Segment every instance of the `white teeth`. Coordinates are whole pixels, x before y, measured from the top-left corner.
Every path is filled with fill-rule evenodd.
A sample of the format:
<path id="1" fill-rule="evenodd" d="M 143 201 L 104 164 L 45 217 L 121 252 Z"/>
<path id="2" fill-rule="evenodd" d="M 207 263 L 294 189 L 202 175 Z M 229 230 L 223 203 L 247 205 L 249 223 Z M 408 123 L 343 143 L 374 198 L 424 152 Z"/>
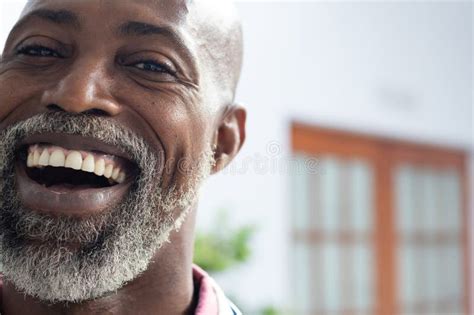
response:
<path id="1" fill-rule="evenodd" d="M 114 165 L 111 164 L 107 165 L 107 166 L 104 171 L 104 176 L 107 178 L 111 178 L 113 170 L 113 166 Z"/>
<path id="2" fill-rule="evenodd" d="M 115 168 L 112 174 L 111 178 L 116 181 L 117 181 L 118 178 L 120 173 L 120 168 Z"/>
<path id="3" fill-rule="evenodd" d="M 48 166 L 49 164 L 49 157 L 50 157 L 49 153 L 47 149 L 46 150 L 45 148 L 40 156 L 38 163 L 41 166 Z"/>
<path id="4" fill-rule="evenodd" d="M 94 157 L 90 154 L 88 154 L 82 163 L 82 170 L 88 172 L 94 172 L 95 168 L 95 164 Z"/>
<path id="5" fill-rule="evenodd" d="M 49 159 L 49 165 L 55 167 L 64 167 L 65 163 L 65 155 L 62 150 L 58 149 L 53 151 Z"/>
<path id="6" fill-rule="evenodd" d="M 28 155 L 27 162 L 27 166 L 30 167 L 34 166 L 34 153 L 30 152 Z"/>
<path id="7" fill-rule="evenodd" d="M 39 163 L 40 153 L 38 149 L 37 148 L 34 152 L 33 159 L 33 165 L 35 166 L 39 165 Z"/>
<path id="8" fill-rule="evenodd" d="M 104 175 L 105 167 L 105 163 L 104 159 L 100 159 L 96 161 L 95 166 L 94 173 L 99 176 L 100 176 Z"/>
<path id="9" fill-rule="evenodd" d="M 120 172 L 116 180 L 119 183 L 123 183 L 125 179 L 125 174 L 124 172 Z"/>
<path id="10" fill-rule="evenodd" d="M 82 156 L 80 152 L 76 151 L 70 151 L 70 152 L 67 156 L 65 163 L 65 167 L 67 168 L 71 168 L 76 170 L 80 170 L 82 165 Z"/>
<path id="11" fill-rule="evenodd" d="M 121 171 L 121 167 L 112 160 L 108 160 L 99 156 L 95 156 L 91 151 L 91 153 L 76 151 L 71 151 L 55 146 L 47 147 L 36 145 L 32 145 L 29 149 L 26 163 L 28 168 L 35 167 L 42 168 L 46 166 L 72 168 L 70 169 L 80 170 L 96 174 L 98 176 L 103 176 L 109 179 L 112 184 L 125 182 L 126 177 L 126 172 Z M 82 158 L 83 154 L 86 158 Z"/>

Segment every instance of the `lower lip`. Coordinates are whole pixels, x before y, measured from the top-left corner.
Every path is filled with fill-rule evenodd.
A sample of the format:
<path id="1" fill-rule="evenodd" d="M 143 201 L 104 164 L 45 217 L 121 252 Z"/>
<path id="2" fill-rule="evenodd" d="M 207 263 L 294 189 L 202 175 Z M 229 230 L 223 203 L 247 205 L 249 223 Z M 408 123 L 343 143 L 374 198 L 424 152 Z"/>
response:
<path id="1" fill-rule="evenodd" d="M 46 187 L 31 179 L 26 173 L 26 165 L 18 161 L 15 167 L 16 179 L 16 186 L 22 205 L 31 210 L 50 214 L 82 216 L 90 216 L 107 210 L 121 202 L 124 199 L 130 188 L 132 182 L 127 182 L 109 187 L 103 188 L 80 188 L 52 187 Z"/>

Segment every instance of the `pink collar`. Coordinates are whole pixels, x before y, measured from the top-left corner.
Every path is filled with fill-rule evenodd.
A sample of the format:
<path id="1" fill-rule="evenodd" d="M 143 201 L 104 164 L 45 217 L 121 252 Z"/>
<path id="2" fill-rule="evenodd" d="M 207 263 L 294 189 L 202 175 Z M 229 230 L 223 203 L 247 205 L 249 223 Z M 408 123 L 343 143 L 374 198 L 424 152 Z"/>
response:
<path id="1" fill-rule="evenodd" d="M 207 273 L 202 269 L 196 265 L 193 265 L 193 275 L 194 281 L 199 290 L 198 304 L 196 308 L 195 315 L 218 315 L 218 309 L 219 311 L 218 303 L 218 299 L 213 283 L 213 281 Z"/>

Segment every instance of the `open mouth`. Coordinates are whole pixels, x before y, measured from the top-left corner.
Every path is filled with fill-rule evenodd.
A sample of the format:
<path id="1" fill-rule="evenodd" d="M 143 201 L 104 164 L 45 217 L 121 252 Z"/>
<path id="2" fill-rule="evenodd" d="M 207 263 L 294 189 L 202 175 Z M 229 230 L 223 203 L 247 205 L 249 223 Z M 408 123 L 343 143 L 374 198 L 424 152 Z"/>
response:
<path id="1" fill-rule="evenodd" d="M 60 186 L 72 188 L 103 188 L 112 186 L 123 183 L 133 168 L 127 161 L 113 156 L 97 152 L 73 150 L 70 150 L 57 146 L 38 144 L 27 146 L 26 172 L 29 177 L 45 187 Z"/>
<path id="2" fill-rule="evenodd" d="M 138 172 L 138 166 L 115 148 L 88 138 L 68 135 L 43 135 L 29 138 L 18 150 L 16 168 L 17 187 L 22 203 L 29 208 L 45 212 L 57 212 L 69 214 L 75 213 L 90 214 L 94 212 L 99 212 L 121 201 L 126 194 Z"/>

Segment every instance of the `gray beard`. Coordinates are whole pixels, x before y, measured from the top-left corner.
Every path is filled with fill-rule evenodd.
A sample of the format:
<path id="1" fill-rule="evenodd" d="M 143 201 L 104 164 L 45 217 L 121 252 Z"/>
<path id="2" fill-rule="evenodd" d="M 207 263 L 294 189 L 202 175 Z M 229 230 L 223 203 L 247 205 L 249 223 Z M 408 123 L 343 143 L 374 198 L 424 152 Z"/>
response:
<path id="1" fill-rule="evenodd" d="M 45 113 L 18 123 L 0 132 L 0 258 L 5 279 L 13 284 L 20 292 L 47 302 L 78 302 L 97 298 L 118 289 L 145 271 L 157 250 L 167 241 L 172 230 L 179 229 L 197 195 L 197 190 L 203 180 L 209 175 L 212 164 L 212 150 L 208 149 L 186 173 L 187 186 L 179 189 L 175 186 L 163 191 L 156 172 L 161 164 L 160 158 L 140 137 L 105 118 L 64 113 Z M 128 153 L 141 170 L 125 199 L 117 206 L 93 217 L 82 219 L 71 217 L 55 217 L 34 212 L 22 206 L 17 194 L 14 167 L 16 149 L 21 140 L 30 135 L 47 132 L 73 134 L 97 139 L 117 147 Z M 72 248 L 63 246 L 68 243 L 78 244 Z M 27 242 L 29 238 L 42 242 Z"/>

